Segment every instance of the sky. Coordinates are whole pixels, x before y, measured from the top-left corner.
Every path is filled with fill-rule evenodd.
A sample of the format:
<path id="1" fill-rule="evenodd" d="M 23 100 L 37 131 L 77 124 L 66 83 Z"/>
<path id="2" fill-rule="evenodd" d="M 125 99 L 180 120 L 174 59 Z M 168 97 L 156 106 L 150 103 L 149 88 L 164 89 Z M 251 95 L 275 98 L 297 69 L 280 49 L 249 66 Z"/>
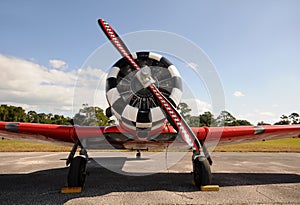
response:
<path id="1" fill-rule="evenodd" d="M 223 88 L 225 99 L 225 109 L 239 119 L 245 119 L 254 124 L 261 121 L 272 123 L 279 121 L 283 114 L 288 115 L 294 112 L 300 113 L 300 88 L 299 84 L 300 68 L 300 1 L 294 0 L 218 0 L 204 1 L 200 0 L 182 1 L 161 1 L 157 0 L 149 1 L 140 1 L 136 0 L 126 1 L 76 1 L 64 0 L 43 1 L 33 0 L 26 1 L 16 0 L 2 0 L 0 6 L 0 103 L 21 106 L 27 110 L 34 110 L 41 112 L 70 115 L 74 101 L 74 87 L 82 66 L 88 57 L 99 47 L 108 42 L 96 23 L 99 18 L 103 18 L 113 26 L 120 35 L 145 30 L 154 30 L 171 32 L 190 40 L 204 51 L 209 57 L 214 65 Z M 204 98 L 199 100 L 199 105 L 210 109 L 210 102 Z M 92 75 L 96 70 L 85 71 Z M 198 83 L 187 79 L 186 82 Z"/>

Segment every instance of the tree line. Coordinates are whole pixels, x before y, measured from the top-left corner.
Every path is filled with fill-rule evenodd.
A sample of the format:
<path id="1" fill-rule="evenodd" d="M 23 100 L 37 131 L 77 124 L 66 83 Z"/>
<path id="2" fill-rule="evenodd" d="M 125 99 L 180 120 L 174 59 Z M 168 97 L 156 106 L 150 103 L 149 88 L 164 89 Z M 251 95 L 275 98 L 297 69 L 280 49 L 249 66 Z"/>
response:
<path id="1" fill-rule="evenodd" d="M 300 115 L 297 113 L 294 112 L 292 113 L 288 116 L 287 115 L 283 115 L 282 114 L 281 119 L 280 121 L 275 123 L 275 125 L 283 125 L 296 124 L 300 124 Z"/>
<path id="2" fill-rule="evenodd" d="M 189 114 L 191 110 L 186 103 L 182 102 L 178 106 L 180 114 L 185 118 L 185 119 L 188 124 L 193 127 L 209 126 L 243 126 L 252 125 L 249 121 L 241 119 L 238 119 L 232 115 L 232 114 L 227 111 L 221 111 L 221 113 L 215 118 L 213 114 L 212 113 L 208 111 L 198 115 L 199 116 L 193 116 Z M 294 112 L 289 115 L 282 115 L 279 121 L 273 124 L 276 125 L 281 125 L 300 124 L 300 115 Z M 270 124 L 262 121 L 257 123 L 257 125 L 272 125 Z"/>
<path id="3" fill-rule="evenodd" d="M 80 112 L 76 113 L 73 119 L 75 124 L 83 126 L 109 126 L 115 124 L 115 122 L 116 121 L 112 120 L 104 114 L 104 110 L 98 107 L 89 106 L 88 104 L 84 104 L 82 105 L 83 107 L 78 111 Z"/>
<path id="4" fill-rule="evenodd" d="M 62 115 L 55 114 L 49 113 L 38 113 L 32 110 L 27 112 L 21 107 L 13 106 L 9 106 L 3 103 L 0 107 L 0 121 L 13 122 L 25 122 L 32 123 L 49 124 L 68 125 L 77 124 L 83 126 L 106 126 L 114 124 L 114 121 L 109 119 L 104 113 L 103 109 L 96 107 L 88 106 L 88 104 L 83 104 L 83 108 L 82 108 L 75 114 L 74 118 L 66 117 Z"/>
<path id="5" fill-rule="evenodd" d="M 197 116 L 193 116 L 189 114 L 191 110 L 186 103 L 182 102 L 178 106 L 180 114 L 184 117 L 184 118 L 189 125 L 193 127 L 197 127 L 206 126 L 210 127 L 227 126 L 243 126 L 252 125 L 249 121 L 245 120 L 237 119 L 230 113 L 227 111 L 221 111 L 221 113 L 215 118 L 213 114 L 211 112 L 207 111 L 202 114 L 200 114 Z"/>
<path id="6" fill-rule="evenodd" d="M 70 125 L 71 123 L 71 118 L 69 117 L 65 117 L 62 115 L 55 114 L 49 113 L 37 113 L 36 111 L 32 111 L 32 110 L 27 112 L 21 107 L 11 106 L 5 105 L 7 104 L 2 104 L 0 107 L 0 121 L 13 122 L 23 122 L 34 123 L 49 124 Z"/>
<path id="7" fill-rule="evenodd" d="M 13 122 L 24 122 L 35 123 L 50 124 L 67 125 L 76 124 L 84 126 L 107 126 L 115 124 L 115 121 L 110 119 L 104 114 L 104 110 L 98 107 L 89 106 L 88 104 L 83 104 L 83 107 L 75 114 L 74 118 L 66 117 L 62 115 L 55 114 L 49 113 L 38 113 L 35 111 L 30 111 L 26 112 L 22 107 L 10 106 L 3 104 L 0 107 L 0 121 Z M 232 114 L 227 111 L 222 111 L 216 118 L 212 113 L 208 111 L 198 115 L 199 116 L 194 116 L 190 115 L 191 110 L 185 102 L 179 104 L 178 108 L 180 113 L 185 119 L 189 125 L 193 127 L 210 126 L 239 126 L 252 125 L 249 121 L 235 118 Z M 273 125 L 279 125 L 300 124 L 300 115 L 294 112 L 289 115 L 282 115 L 279 121 Z M 262 121 L 257 124 L 260 125 L 271 125 Z"/>

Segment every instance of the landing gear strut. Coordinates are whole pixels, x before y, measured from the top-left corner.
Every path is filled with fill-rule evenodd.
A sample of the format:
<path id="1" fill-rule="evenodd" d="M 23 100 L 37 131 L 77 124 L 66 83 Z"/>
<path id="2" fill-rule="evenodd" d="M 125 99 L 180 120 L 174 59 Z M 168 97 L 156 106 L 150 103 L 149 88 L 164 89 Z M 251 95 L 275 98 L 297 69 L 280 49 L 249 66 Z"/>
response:
<path id="1" fill-rule="evenodd" d="M 86 151 L 79 140 L 74 144 L 74 145 L 70 153 L 66 163 L 67 167 L 70 164 L 67 180 L 68 187 L 83 187 L 84 185 L 85 180 L 86 176 L 86 165 L 88 160 L 88 156 Z M 78 145 L 81 149 L 79 153 L 81 155 L 74 158 Z"/>

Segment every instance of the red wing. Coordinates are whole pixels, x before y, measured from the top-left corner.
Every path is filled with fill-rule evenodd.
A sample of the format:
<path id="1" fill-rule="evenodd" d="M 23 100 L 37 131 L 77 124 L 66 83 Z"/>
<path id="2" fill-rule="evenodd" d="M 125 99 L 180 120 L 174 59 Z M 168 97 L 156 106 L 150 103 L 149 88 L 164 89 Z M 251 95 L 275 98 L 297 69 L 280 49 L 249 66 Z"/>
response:
<path id="1" fill-rule="evenodd" d="M 6 134 L 10 137 L 14 137 L 19 138 L 17 137 L 27 138 L 27 137 L 40 139 L 41 140 L 47 140 L 48 138 L 53 139 L 57 141 L 69 142 L 73 142 L 74 140 L 74 130 L 73 126 L 66 126 L 47 124 L 26 123 L 10 122 L 0 122 L 0 133 Z M 44 138 L 42 137 L 46 137 L 46 139 Z"/>
<path id="2" fill-rule="evenodd" d="M 166 140 L 163 136 L 162 142 L 158 141 L 156 142 L 144 140 L 141 141 L 137 140 L 133 140 L 129 138 L 116 126 L 104 127 L 94 126 L 68 126 L 64 125 L 44 124 L 30 123 L 8 122 L 0 122 L 0 134 L 5 137 L 13 139 L 27 139 L 35 141 L 48 141 L 71 142 L 75 142 L 79 139 L 83 140 L 86 144 L 84 145 L 89 148 L 102 149 L 110 149 L 114 148 L 121 149 L 147 149 L 153 147 L 158 148 L 156 147 L 165 148 L 164 144 Z M 169 133 L 176 134 L 176 131 L 172 128 L 166 127 L 162 133 L 169 137 Z"/>
<path id="3" fill-rule="evenodd" d="M 206 133 L 206 140 L 212 141 L 220 139 L 219 143 L 220 145 L 227 144 L 240 143 L 253 141 L 257 141 L 261 139 L 276 139 L 283 138 L 300 137 L 300 125 L 277 125 L 271 126 L 243 126 L 221 127 L 205 127 Z M 201 138 L 203 139 L 203 135 Z"/>
<path id="4" fill-rule="evenodd" d="M 0 133 L 8 134 L 8 136 L 15 136 L 15 137 L 19 136 L 35 138 L 43 140 L 48 140 L 48 138 L 52 139 L 56 141 L 69 142 L 76 142 L 78 138 L 77 136 L 83 136 L 87 138 L 90 137 L 99 137 L 103 136 L 104 127 L 77 127 L 64 125 L 44 124 L 30 123 L 8 122 L 0 122 Z M 47 139 L 43 139 L 44 136 Z"/>
<path id="5" fill-rule="evenodd" d="M 199 140 L 214 141 L 219 141 L 219 144 L 225 144 L 240 143 L 252 141 L 256 141 L 260 139 L 273 139 L 295 137 L 300 137 L 300 125 L 278 125 L 274 126 L 247 126 L 213 127 L 209 127 L 191 128 Z M 119 134 L 122 132 L 115 127 L 78 127 L 61 125 L 29 123 L 7 122 L 0 122 L 0 133 L 4 133 L 16 136 L 25 135 L 29 134 L 35 138 L 41 139 L 41 136 L 59 141 L 66 142 L 75 142 L 78 138 L 87 138 L 92 137 L 103 138 L 103 133 L 114 133 Z M 165 129 L 162 134 L 171 133 L 175 133 L 174 129 Z"/>

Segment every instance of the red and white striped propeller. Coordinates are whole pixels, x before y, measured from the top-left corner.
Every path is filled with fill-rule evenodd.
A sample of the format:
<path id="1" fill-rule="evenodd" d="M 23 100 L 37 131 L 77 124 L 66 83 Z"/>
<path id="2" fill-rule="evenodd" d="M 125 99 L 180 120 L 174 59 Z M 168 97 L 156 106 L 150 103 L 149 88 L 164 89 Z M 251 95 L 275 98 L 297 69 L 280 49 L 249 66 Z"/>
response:
<path id="1" fill-rule="evenodd" d="M 207 159 L 211 162 L 209 155 L 203 143 L 199 141 L 189 126 L 181 115 L 174 106 L 160 91 L 152 81 L 151 77 L 148 76 L 143 79 L 146 81 L 144 85 L 151 93 L 154 99 L 158 102 L 160 107 L 164 112 L 167 119 L 170 123 L 181 136 L 183 139 L 193 150 L 198 151 L 202 148 L 205 155 Z M 99 19 L 98 22 L 101 28 L 111 42 L 114 46 L 133 68 L 139 72 L 145 73 L 147 74 L 147 67 L 140 67 L 136 62 L 131 54 L 129 50 L 119 36 L 114 30 L 107 22 L 102 19 Z"/>

